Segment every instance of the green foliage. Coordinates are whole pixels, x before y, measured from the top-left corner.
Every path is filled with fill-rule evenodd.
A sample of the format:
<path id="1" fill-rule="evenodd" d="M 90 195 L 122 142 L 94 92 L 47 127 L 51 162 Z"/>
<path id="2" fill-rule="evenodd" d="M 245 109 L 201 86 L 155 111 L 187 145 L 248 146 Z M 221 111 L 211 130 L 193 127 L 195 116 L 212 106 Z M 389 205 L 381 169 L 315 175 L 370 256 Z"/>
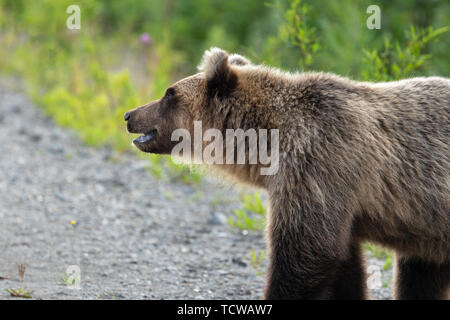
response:
<path id="1" fill-rule="evenodd" d="M 253 195 L 247 194 L 243 197 L 242 208 L 233 210 L 233 215 L 227 219 L 228 223 L 233 227 L 238 229 L 251 231 L 264 229 L 265 225 L 265 220 L 267 212 L 261 200 L 258 192 L 255 192 Z"/>
<path id="2" fill-rule="evenodd" d="M 343 0 L 339 1 L 321 0 L 275 0 L 275 5 L 270 6 L 272 14 L 266 24 L 270 26 L 272 30 L 264 29 L 265 35 L 264 46 L 255 41 L 247 51 L 249 56 L 254 58 L 255 62 L 261 62 L 257 57 L 262 57 L 262 62 L 280 67 L 291 70 L 299 68 L 332 72 L 356 78 L 360 78 L 372 67 L 368 65 L 364 51 L 369 48 L 380 52 L 384 49 L 386 38 L 392 48 L 397 42 L 402 49 L 408 45 L 408 40 L 404 36 L 404 30 L 413 24 L 419 31 L 431 26 L 436 30 L 443 26 L 449 25 L 448 14 L 450 3 L 445 0 L 437 0 L 432 3 L 421 0 L 412 0 L 404 3 L 396 2 L 384 2 L 380 5 L 382 12 L 381 30 L 369 30 L 366 26 L 366 20 L 369 16 L 366 12 L 367 7 L 373 3 L 367 0 Z M 422 75 L 441 75 L 448 76 L 450 72 L 450 65 L 448 61 L 448 50 L 450 43 L 450 35 L 439 36 L 439 41 L 429 41 L 423 51 L 431 55 L 433 59 L 422 65 L 418 73 Z M 302 54 L 297 44 L 304 45 L 310 43 L 309 50 Z M 303 59 L 308 56 L 309 52 L 313 52 L 308 61 L 309 65 L 304 66 Z M 306 7 L 307 14 L 303 14 L 303 7 Z"/>
<path id="3" fill-rule="evenodd" d="M 379 246 L 367 242 L 364 244 L 364 248 L 374 257 L 381 260 L 386 260 L 387 262 L 388 258 L 392 263 L 392 253 L 386 249 L 383 248 Z"/>
<path id="4" fill-rule="evenodd" d="M 389 284 L 392 282 L 392 278 L 388 278 L 388 279 L 383 280 L 382 284 L 382 288 L 388 288 Z"/>
<path id="5" fill-rule="evenodd" d="M 190 166 L 178 165 L 173 162 L 170 158 L 164 156 L 165 162 L 165 166 L 171 169 L 168 171 L 170 180 L 173 181 L 180 181 L 186 184 L 195 185 L 200 185 L 204 176 L 198 167 Z"/>
<path id="6" fill-rule="evenodd" d="M 255 250 L 252 249 L 250 255 L 250 264 L 256 272 L 256 275 L 262 275 L 264 272 L 263 266 L 262 266 L 265 259 L 265 250 L 261 250 L 259 254 L 256 253 Z"/>
<path id="7" fill-rule="evenodd" d="M 397 41 L 394 46 L 389 40 L 385 40 L 383 49 L 380 51 L 376 49 L 370 50 L 365 50 L 365 58 L 366 68 L 363 72 L 363 76 L 366 80 L 377 81 L 385 81 L 402 79 L 412 75 L 416 71 L 420 69 L 426 61 L 430 59 L 431 55 L 424 52 L 428 43 L 433 40 L 437 40 L 438 36 L 448 31 L 448 26 L 435 30 L 431 27 L 424 29 L 416 30 L 412 25 L 410 30 L 407 34 L 408 43 L 403 48 Z"/>
<path id="8" fill-rule="evenodd" d="M 392 267 L 393 257 L 393 256 L 392 252 L 386 249 L 368 242 L 367 241 L 364 245 L 364 249 L 373 257 L 384 261 L 384 264 L 382 270 L 384 272 L 388 270 Z M 390 282 L 384 282 L 382 287 L 386 287 L 389 283 Z"/>
<path id="9" fill-rule="evenodd" d="M 77 278 L 75 277 L 68 276 L 66 273 L 61 280 L 61 284 L 67 286 L 71 286 L 76 284 Z"/>
<path id="10" fill-rule="evenodd" d="M 32 298 L 33 291 L 26 290 L 25 288 L 16 289 L 12 289 L 8 288 L 4 290 L 12 296 L 15 297 L 25 298 L 28 299 Z"/>
<path id="11" fill-rule="evenodd" d="M 189 185 L 199 186 L 203 180 L 203 174 L 199 167 L 193 166 L 175 164 L 170 157 L 157 155 L 151 155 L 149 159 L 150 159 L 150 164 L 148 170 L 151 175 L 159 180 L 166 181 L 174 182 L 179 181 Z"/>
<path id="12" fill-rule="evenodd" d="M 92 85 L 88 86 L 84 85 L 84 81 L 79 83 L 76 90 L 72 90 L 62 85 L 57 85 L 38 98 L 38 102 L 42 105 L 45 111 L 54 118 L 57 123 L 65 127 L 76 129 L 87 143 L 93 145 L 109 144 L 121 150 L 126 150 L 129 145 L 129 137 L 126 136 L 126 130 L 123 124 L 123 113 L 127 111 L 132 105 L 138 105 L 138 99 L 133 91 L 130 82 L 128 72 L 122 72 L 115 74 L 105 73 L 95 62 L 91 63 L 87 76 L 92 80 Z"/>
<path id="13" fill-rule="evenodd" d="M 308 22 L 308 14 L 311 9 L 311 7 L 306 4 L 304 4 L 302 0 L 292 0 L 289 7 L 284 14 L 285 23 L 279 28 L 279 36 L 282 41 L 286 41 L 292 45 L 298 50 L 299 56 L 299 66 L 304 69 L 305 69 L 311 65 L 315 54 L 319 48 L 319 45 L 317 41 L 316 30 L 315 28 L 310 26 Z"/>
<path id="14" fill-rule="evenodd" d="M 390 256 L 386 258 L 385 263 L 383 267 L 383 271 L 386 271 L 391 268 L 392 264 L 392 257 Z"/>

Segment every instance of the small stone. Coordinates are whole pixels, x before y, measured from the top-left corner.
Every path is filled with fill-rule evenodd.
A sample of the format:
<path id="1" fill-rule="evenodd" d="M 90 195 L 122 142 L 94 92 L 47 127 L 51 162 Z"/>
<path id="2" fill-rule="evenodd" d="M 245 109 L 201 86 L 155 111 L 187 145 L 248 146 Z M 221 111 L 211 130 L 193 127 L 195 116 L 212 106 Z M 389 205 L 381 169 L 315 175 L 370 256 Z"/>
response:
<path id="1" fill-rule="evenodd" d="M 240 259 L 238 258 L 232 258 L 232 262 L 235 264 L 236 264 L 241 267 L 246 267 L 247 265 L 247 263 L 246 263 Z"/>
<path id="2" fill-rule="evenodd" d="M 221 213 L 216 212 L 212 212 L 208 220 L 208 224 L 213 225 L 224 225 L 227 221 L 226 217 Z"/>

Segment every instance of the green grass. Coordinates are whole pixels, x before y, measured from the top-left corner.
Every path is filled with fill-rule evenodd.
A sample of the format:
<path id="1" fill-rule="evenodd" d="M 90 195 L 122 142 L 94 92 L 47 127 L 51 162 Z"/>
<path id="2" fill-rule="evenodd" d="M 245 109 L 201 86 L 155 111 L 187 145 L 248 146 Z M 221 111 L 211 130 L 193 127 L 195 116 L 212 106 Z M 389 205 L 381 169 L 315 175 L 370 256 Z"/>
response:
<path id="1" fill-rule="evenodd" d="M 261 250 L 258 255 L 252 248 L 250 255 L 250 264 L 255 271 L 257 276 L 264 274 L 263 263 L 266 257 L 265 250 Z"/>
<path id="2" fill-rule="evenodd" d="M 383 271 L 386 271 L 392 267 L 392 258 L 393 257 L 389 256 L 385 259 L 385 263 L 383 267 Z"/>
<path id="3" fill-rule="evenodd" d="M 228 217 L 227 222 L 234 228 L 242 230 L 252 231 L 263 230 L 265 226 L 265 223 L 267 211 L 262 202 L 260 196 L 258 192 L 254 192 L 253 194 L 247 194 L 243 196 L 242 203 L 242 208 L 233 210 L 232 216 Z"/>
<path id="4" fill-rule="evenodd" d="M 388 279 L 387 279 L 382 282 L 382 288 L 386 288 L 391 284 L 392 280 L 392 278 Z"/>
<path id="5" fill-rule="evenodd" d="M 175 164 L 170 157 L 166 156 L 152 155 L 148 156 L 147 154 L 141 155 L 139 156 L 149 159 L 149 163 L 148 170 L 149 174 L 159 180 L 169 182 L 181 182 L 186 184 L 195 186 L 199 186 L 203 180 L 204 175 L 200 169 L 194 166 L 184 165 Z"/>
<path id="6" fill-rule="evenodd" d="M 64 275 L 62 279 L 61 280 L 61 284 L 67 286 L 71 286 L 75 284 L 77 280 L 75 277 L 69 277 L 68 275 Z"/>
<path id="7" fill-rule="evenodd" d="M 5 291 L 14 297 L 19 297 L 28 299 L 32 298 L 33 291 L 30 291 L 24 288 L 16 289 L 12 289 L 9 288 L 5 289 Z"/>
<path id="8" fill-rule="evenodd" d="M 368 242 L 367 241 L 364 245 L 364 249 L 369 252 L 370 255 L 375 258 L 385 261 L 385 263 L 382 270 L 386 270 L 390 268 L 392 264 L 393 258 L 392 252 L 380 246 L 372 244 Z"/>

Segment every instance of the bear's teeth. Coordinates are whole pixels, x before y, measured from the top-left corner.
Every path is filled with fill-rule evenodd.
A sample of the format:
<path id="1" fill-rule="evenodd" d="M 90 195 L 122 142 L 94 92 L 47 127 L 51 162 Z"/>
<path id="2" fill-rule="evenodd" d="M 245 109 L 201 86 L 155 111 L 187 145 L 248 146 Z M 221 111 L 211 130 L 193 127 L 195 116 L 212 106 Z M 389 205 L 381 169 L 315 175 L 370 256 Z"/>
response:
<path id="1" fill-rule="evenodd" d="M 157 133 L 156 129 L 155 129 L 150 132 L 146 134 L 144 134 L 135 139 L 133 142 L 138 143 L 145 143 L 151 141 L 155 136 L 156 138 Z"/>
<path id="2" fill-rule="evenodd" d="M 134 140 L 137 142 L 140 143 L 144 143 L 150 141 L 152 139 L 152 135 L 142 135 L 144 136 L 140 136 Z"/>

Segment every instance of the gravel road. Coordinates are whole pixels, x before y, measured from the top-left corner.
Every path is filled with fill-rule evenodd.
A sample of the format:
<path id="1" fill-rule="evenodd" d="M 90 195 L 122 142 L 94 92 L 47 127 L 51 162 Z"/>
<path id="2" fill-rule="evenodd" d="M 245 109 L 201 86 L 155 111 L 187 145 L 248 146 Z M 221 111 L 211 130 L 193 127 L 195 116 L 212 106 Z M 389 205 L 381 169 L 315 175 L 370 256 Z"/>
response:
<path id="1" fill-rule="evenodd" d="M 238 206 L 236 188 L 218 183 L 212 178 L 205 180 L 199 188 L 180 183 L 158 181 L 148 174 L 149 161 L 141 160 L 131 154 L 118 154 L 106 148 L 91 148 L 82 144 L 76 134 L 58 127 L 38 110 L 23 94 L 1 84 L 0 92 L 0 299 L 12 298 L 5 290 L 25 287 L 37 299 L 261 299 L 265 279 L 249 264 L 251 249 L 258 251 L 264 248 L 263 236 L 258 233 L 243 234 L 232 230 L 225 220 L 232 209 Z M 66 270 L 73 265 L 80 270 L 78 289 L 62 283 Z M 372 291 L 373 298 L 390 298 L 390 284 L 387 288 Z M 24 264 L 26 268 L 23 280 L 18 275 L 18 264 Z M 370 264 L 382 266 L 383 262 L 371 258 Z M 388 278 L 392 275 L 390 269 L 382 275 Z"/>

